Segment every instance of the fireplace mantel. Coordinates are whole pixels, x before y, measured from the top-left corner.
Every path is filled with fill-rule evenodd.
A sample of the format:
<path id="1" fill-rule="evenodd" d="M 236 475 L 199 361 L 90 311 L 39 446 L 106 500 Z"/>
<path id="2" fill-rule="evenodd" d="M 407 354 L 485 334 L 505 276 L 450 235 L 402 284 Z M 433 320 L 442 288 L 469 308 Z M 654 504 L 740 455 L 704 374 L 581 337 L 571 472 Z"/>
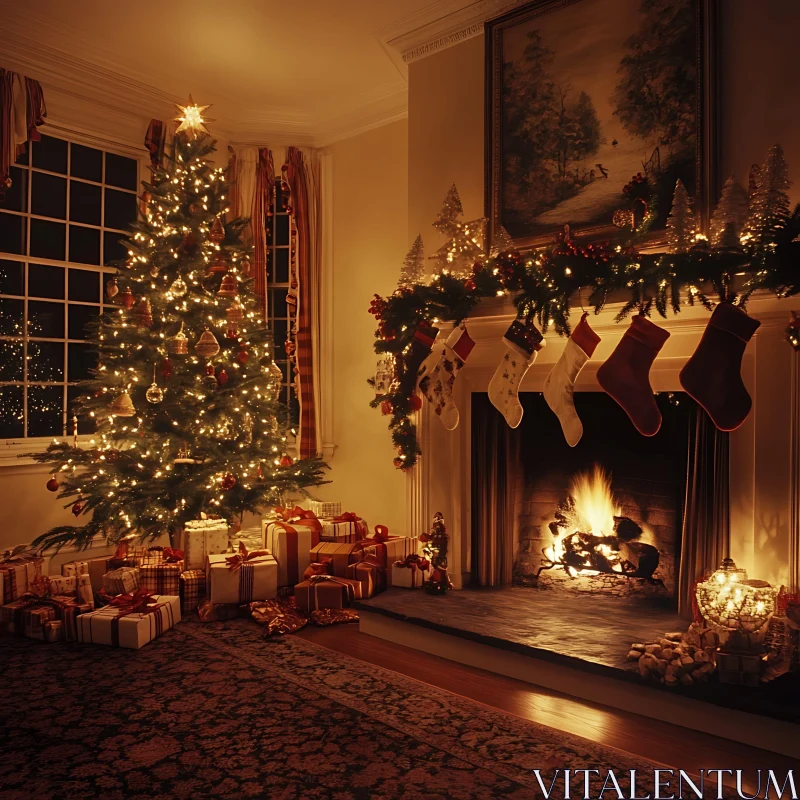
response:
<path id="1" fill-rule="evenodd" d="M 767 292 L 752 296 L 747 311 L 762 322 L 746 351 L 741 372 L 753 400 L 753 410 L 742 427 L 730 435 L 731 556 L 753 576 L 764 579 L 777 586 L 784 584 L 797 590 L 800 553 L 800 477 L 796 460 L 800 447 L 800 373 L 796 355 L 782 337 L 791 311 L 798 303 L 792 299 L 779 299 Z M 476 345 L 455 386 L 455 399 L 460 412 L 460 424 L 452 433 L 445 430 L 426 402 L 419 414 L 419 434 L 423 455 L 410 477 L 409 516 L 414 534 L 429 528 L 434 511 L 443 512 L 451 537 L 451 577 L 458 588 L 470 571 L 471 478 L 470 474 L 471 420 L 470 397 L 473 392 L 485 392 L 503 353 L 502 336 L 516 314 L 509 297 L 483 300 L 466 323 Z M 710 314 L 699 304 L 663 319 L 654 314 L 653 321 L 671 334 L 649 375 L 654 391 L 681 391 L 678 374 L 694 351 L 707 324 Z M 614 302 L 588 320 L 602 340 L 576 382 L 576 391 L 600 391 L 595 372 L 617 345 L 629 322 L 613 322 L 623 304 Z M 545 336 L 546 344 L 525 377 L 521 391 L 541 392 L 545 378 L 561 354 L 566 340 L 550 330 Z M 570 324 L 577 324 L 583 309 L 578 303 L 571 309 Z"/>

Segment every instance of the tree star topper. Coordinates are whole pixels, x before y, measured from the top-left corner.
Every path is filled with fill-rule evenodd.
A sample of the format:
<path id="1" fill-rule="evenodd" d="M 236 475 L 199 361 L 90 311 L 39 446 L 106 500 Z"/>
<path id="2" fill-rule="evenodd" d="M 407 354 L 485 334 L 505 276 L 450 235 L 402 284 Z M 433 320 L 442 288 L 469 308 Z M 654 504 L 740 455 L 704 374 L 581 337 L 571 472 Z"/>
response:
<path id="1" fill-rule="evenodd" d="M 176 107 L 180 113 L 174 120 L 181 123 L 175 133 L 180 133 L 185 130 L 194 137 L 200 133 L 209 134 L 209 130 L 205 127 L 205 123 L 214 121 L 204 119 L 203 114 L 211 105 L 196 105 L 190 93 L 189 98 L 189 102 L 185 107 L 176 103 Z"/>

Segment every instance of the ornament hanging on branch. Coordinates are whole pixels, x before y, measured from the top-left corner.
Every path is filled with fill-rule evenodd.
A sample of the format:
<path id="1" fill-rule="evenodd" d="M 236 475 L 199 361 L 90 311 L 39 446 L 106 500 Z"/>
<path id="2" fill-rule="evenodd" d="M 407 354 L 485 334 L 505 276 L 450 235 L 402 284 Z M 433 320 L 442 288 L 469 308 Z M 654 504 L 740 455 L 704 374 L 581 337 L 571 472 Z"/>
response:
<path id="1" fill-rule="evenodd" d="M 153 324 L 153 319 L 149 299 L 143 295 L 131 310 L 131 317 L 134 323 L 140 327 L 150 328 Z"/>
<path id="2" fill-rule="evenodd" d="M 80 516 L 83 511 L 84 507 L 83 501 L 81 496 L 79 495 L 78 499 L 73 505 L 71 509 L 72 514 L 76 517 Z"/>
<path id="3" fill-rule="evenodd" d="M 117 282 L 115 278 L 110 278 L 106 283 L 106 294 L 108 298 L 113 299 L 119 294 L 119 288 Z"/>
<path id="4" fill-rule="evenodd" d="M 135 409 L 132 401 L 127 391 L 124 391 L 115 397 L 110 406 L 110 413 L 115 416 L 122 417 L 131 417 L 135 415 Z"/>
<path id="5" fill-rule="evenodd" d="M 169 290 L 172 295 L 179 298 L 185 296 L 188 290 L 187 284 L 181 279 L 183 278 L 177 277 L 170 286 Z"/>
<path id="6" fill-rule="evenodd" d="M 199 356 L 205 359 L 211 358 L 218 354 L 220 350 L 220 346 L 217 340 L 211 331 L 206 329 L 201 335 L 195 345 L 195 350 Z"/>
<path id="7" fill-rule="evenodd" d="M 172 376 L 173 372 L 173 365 L 169 357 L 166 357 L 161 360 L 160 365 L 160 371 L 163 378 L 167 380 Z"/>
<path id="8" fill-rule="evenodd" d="M 51 492 L 57 492 L 59 488 L 59 483 L 54 474 L 47 482 L 46 485 L 47 490 Z"/>
<path id="9" fill-rule="evenodd" d="M 230 272 L 223 276 L 219 290 L 217 292 L 217 296 L 230 298 L 238 296 L 238 283 L 235 275 Z"/>
<path id="10" fill-rule="evenodd" d="M 217 244 L 221 243 L 225 237 L 225 230 L 221 219 L 218 215 L 214 220 L 209 230 L 208 236 L 209 240 Z"/>
<path id="11" fill-rule="evenodd" d="M 167 349 L 169 353 L 176 355 L 188 355 L 188 340 L 183 331 L 183 322 L 181 326 L 175 336 L 167 340 Z"/>
<path id="12" fill-rule="evenodd" d="M 153 371 L 153 381 L 150 387 L 146 390 L 145 397 L 148 402 L 152 404 L 160 404 L 164 398 L 164 391 L 157 385 L 156 378 L 156 367 L 154 364 Z"/>
<path id="13" fill-rule="evenodd" d="M 135 301 L 134 295 L 129 287 L 125 287 L 119 294 L 119 304 L 123 306 L 125 309 L 130 310 L 132 307 Z"/>

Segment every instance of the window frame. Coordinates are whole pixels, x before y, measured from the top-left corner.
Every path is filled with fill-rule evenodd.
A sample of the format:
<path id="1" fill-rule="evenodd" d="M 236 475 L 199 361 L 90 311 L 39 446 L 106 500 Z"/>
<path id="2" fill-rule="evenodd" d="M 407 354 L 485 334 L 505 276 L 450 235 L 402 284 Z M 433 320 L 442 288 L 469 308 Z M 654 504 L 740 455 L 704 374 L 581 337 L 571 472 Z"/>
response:
<path id="1" fill-rule="evenodd" d="M 0 209 L 5 214 L 21 217 L 26 220 L 25 249 L 30 253 L 31 219 L 54 221 L 65 226 L 64 261 L 0 250 L 0 260 L 22 263 L 24 267 L 23 295 L 0 294 L 0 298 L 23 301 L 25 328 L 22 336 L 13 338 L 24 343 L 23 364 L 23 377 L 21 381 L 2 381 L 2 386 L 20 386 L 23 390 L 23 436 L 1 438 L 0 466 L 19 465 L 18 455 L 57 439 L 71 438 L 74 434 L 68 408 L 68 392 L 77 382 L 69 382 L 69 344 L 83 344 L 88 340 L 71 338 L 69 334 L 69 307 L 76 306 L 96 308 L 100 315 L 117 306 L 105 296 L 105 282 L 108 276 L 117 274 L 117 269 L 103 264 L 105 233 L 128 234 L 127 230 L 109 227 L 105 223 L 106 189 L 133 195 L 138 209 L 142 181 L 149 166 L 149 160 L 144 150 L 119 142 L 50 124 L 41 131 L 44 135 L 67 142 L 67 166 L 64 174 L 33 166 L 32 143 L 26 144 L 27 158 L 25 164 L 18 165 L 28 173 L 24 210 Z M 42 436 L 28 436 L 28 391 L 29 386 L 60 386 L 62 390 L 62 433 Z M 32 213 L 32 175 L 36 172 L 64 179 L 66 183 L 65 215 L 62 219 Z M 27 344 L 31 342 L 55 342 L 63 344 L 62 381 L 28 380 Z M 31 336 L 28 330 L 28 309 L 31 302 L 57 303 L 64 307 L 63 337 Z M 70 220 L 71 180 L 98 187 L 100 191 L 100 225 Z M 31 296 L 29 292 L 29 270 L 27 265 L 39 265 L 59 268 L 63 271 L 64 287 L 62 298 L 43 298 Z M 69 260 L 70 226 L 99 231 L 101 250 L 101 264 L 91 264 Z M 71 174 L 73 144 L 102 151 L 101 180 L 96 181 Z M 70 268 L 98 273 L 100 295 L 97 302 L 69 299 L 69 282 Z M 106 157 L 108 153 L 133 160 L 136 164 L 135 189 L 127 189 L 106 183 Z M 78 444 L 86 444 L 92 441 L 94 434 L 80 434 Z"/>

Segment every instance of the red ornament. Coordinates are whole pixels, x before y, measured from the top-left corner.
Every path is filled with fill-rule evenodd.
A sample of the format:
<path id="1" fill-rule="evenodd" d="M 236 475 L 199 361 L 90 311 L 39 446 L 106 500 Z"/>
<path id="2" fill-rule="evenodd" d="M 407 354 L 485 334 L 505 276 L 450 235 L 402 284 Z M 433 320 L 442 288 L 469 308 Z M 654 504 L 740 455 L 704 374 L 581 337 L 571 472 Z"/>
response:
<path id="1" fill-rule="evenodd" d="M 173 366 L 171 360 L 166 356 L 160 363 L 160 371 L 162 376 L 167 379 L 172 375 L 173 371 Z"/>
<path id="2" fill-rule="evenodd" d="M 236 328 L 232 327 L 226 329 L 225 334 L 225 338 L 229 339 L 233 339 L 237 338 L 238 334 L 238 330 Z"/>
<path id="3" fill-rule="evenodd" d="M 236 484 L 236 479 L 234 475 L 227 473 L 222 479 L 221 484 L 223 489 L 228 490 L 232 489 Z"/>
<path id="4" fill-rule="evenodd" d="M 83 505 L 79 500 L 72 506 L 71 510 L 74 516 L 78 517 L 83 510 Z"/>
<path id="5" fill-rule="evenodd" d="M 54 492 L 58 491 L 60 485 L 54 475 L 53 477 L 46 482 L 46 487 L 49 491 Z"/>
<path id="6" fill-rule="evenodd" d="M 381 404 L 381 411 L 383 415 L 388 415 L 392 413 L 393 408 L 392 404 L 390 400 L 384 400 Z"/>
<path id="7" fill-rule="evenodd" d="M 213 365 L 214 364 L 208 363 L 205 368 L 205 374 L 209 376 L 214 376 L 215 374 L 215 369 Z"/>
<path id="8" fill-rule="evenodd" d="M 217 374 L 217 379 L 218 383 L 222 386 L 226 385 L 229 379 L 227 372 L 223 369 Z"/>
<path id="9" fill-rule="evenodd" d="M 118 301 L 125 309 L 130 310 L 134 304 L 135 300 L 134 296 L 130 289 L 131 288 L 126 287 L 123 291 L 119 293 L 118 297 L 120 297 Z"/>
<path id="10" fill-rule="evenodd" d="M 411 408 L 415 411 L 419 411 L 422 407 L 422 399 L 418 394 L 413 394 L 409 401 Z"/>
<path id="11" fill-rule="evenodd" d="M 281 467 L 287 467 L 292 466 L 293 462 L 292 457 L 287 454 L 285 454 L 280 458 L 279 463 Z"/>
<path id="12" fill-rule="evenodd" d="M 404 467 L 404 459 L 403 459 L 398 456 L 393 459 L 393 463 L 396 468 L 401 469 Z"/>
<path id="13" fill-rule="evenodd" d="M 237 360 L 242 364 L 246 364 L 249 358 L 249 354 L 246 350 L 242 349 L 237 355 Z"/>

